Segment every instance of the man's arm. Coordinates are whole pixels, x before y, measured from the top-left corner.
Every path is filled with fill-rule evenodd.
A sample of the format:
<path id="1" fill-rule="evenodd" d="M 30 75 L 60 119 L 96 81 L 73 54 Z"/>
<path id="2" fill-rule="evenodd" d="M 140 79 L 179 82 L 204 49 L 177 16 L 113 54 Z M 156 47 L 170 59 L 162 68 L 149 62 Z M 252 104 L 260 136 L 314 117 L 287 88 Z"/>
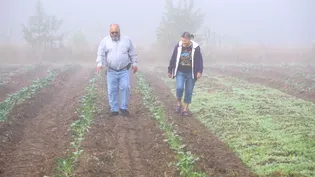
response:
<path id="1" fill-rule="evenodd" d="M 137 55 L 138 57 L 135 47 L 134 47 L 132 42 L 130 39 L 129 42 L 130 40 L 130 45 L 128 53 L 131 60 L 132 67 L 133 66 L 137 66 L 137 61 L 138 63 L 137 59 Z"/>
<path id="2" fill-rule="evenodd" d="M 100 43 L 98 48 L 97 55 L 96 64 L 97 62 L 97 67 L 100 67 L 104 65 L 106 68 L 107 64 L 106 60 L 105 45 L 105 40 L 106 42 L 105 37 Z"/>

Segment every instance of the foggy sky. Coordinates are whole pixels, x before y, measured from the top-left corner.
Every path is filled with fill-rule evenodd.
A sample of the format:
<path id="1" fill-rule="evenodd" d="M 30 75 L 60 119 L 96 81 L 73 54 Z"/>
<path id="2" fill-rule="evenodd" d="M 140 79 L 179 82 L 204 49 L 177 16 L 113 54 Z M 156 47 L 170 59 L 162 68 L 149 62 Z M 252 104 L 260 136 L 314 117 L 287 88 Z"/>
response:
<path id="1" fill-rule="evenodd" d="M 315 0 L 196 0 L 196 6 L 201 8 L 206 14 L 204 26 L 209 27 L 219 33 L 237 38 L 240 43 L 245 44 L 286 45 L 310 45 L 315 38 Z M 131 37 L 134 42 L 140 44 L 152 43 L 155 39 L 155 30 L 159 24 L 164 11 L 164 0 L 117 0 L 113 1 L 105 0 L 43 0 L 42 2 L 46 12 L 50 15 L 54 15 L 63 20 L 62 31 L 70 32 L 80 29 L 85 33 L 89 40 L 97 44 L 102 37 L 108 34 L 108 28 L 110 23 L 116 23 L 120 24 L 122 33 Z M 12 29 L 11 38 L 12 42 L 24 42 L 21 30 L 21 24 L 27 22 L 28 16 L 33 14 L 36 0 L 0 0 L 0 42 L 4 42 Z"/>

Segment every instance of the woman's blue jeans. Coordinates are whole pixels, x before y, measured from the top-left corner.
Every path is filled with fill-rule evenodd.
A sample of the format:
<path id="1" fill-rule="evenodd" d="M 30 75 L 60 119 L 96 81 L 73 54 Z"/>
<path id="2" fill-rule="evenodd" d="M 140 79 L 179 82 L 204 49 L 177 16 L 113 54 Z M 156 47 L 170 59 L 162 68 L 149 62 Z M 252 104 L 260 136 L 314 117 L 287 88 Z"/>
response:
<path id="1" fill-rule="evenodd" d="M 189 104 L 191 103 L 193 91 L 196 80 L 192 78 L 192 73 L 186 73 L 180 72 L 178 71 L 176 75 L 176 95 L 178 100 L 182 100 L 183 94 L 185 90 L 184 101 L 184 103 L 188 103 Z"/>

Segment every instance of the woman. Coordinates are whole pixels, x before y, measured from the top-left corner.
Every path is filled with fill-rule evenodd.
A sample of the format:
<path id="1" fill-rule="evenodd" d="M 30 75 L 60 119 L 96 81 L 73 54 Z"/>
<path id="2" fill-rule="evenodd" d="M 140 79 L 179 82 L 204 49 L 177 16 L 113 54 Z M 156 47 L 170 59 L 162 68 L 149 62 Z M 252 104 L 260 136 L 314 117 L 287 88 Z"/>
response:
<path id="1" fill-rule="evenodd" d="M 168 70 L 168 78 L 176 78 L 176 92 L 177 102 L 176 111 L 177 113 L 181 112 L 183 116 L 188 116 L 188 107 L 192 99 L 192 95 L 194 87 L 196 80 L 200 78 L 202 74 L 203 70 L 203 61 L 201 52 L 199 44 L 191 40 L 193 36 L 188 32 L 184 32 L 181 37 L 181 41 L 175 46 L 172 56 L 169 63 Z M 184 102 L 184 106 L 182 106 L 182 98 L 185 90 Z"/>

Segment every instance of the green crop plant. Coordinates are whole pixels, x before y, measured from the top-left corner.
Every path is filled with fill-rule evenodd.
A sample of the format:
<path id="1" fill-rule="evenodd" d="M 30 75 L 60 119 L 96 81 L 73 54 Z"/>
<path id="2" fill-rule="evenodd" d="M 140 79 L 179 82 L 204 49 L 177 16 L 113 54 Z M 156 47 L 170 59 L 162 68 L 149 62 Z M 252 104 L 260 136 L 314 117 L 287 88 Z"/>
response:
<path id="1" fill-rule="evenodd" d="M 190 152 L 186 152 L 184 149 L 185 145 L 181 143 L 182 138 L 177 134 L 173 127 L 173 123 L 169 124 L 167 119 L 166 114 L 162 105 L 157 99 L 154 95 L 152 89 L 146 82 L 142 74 L 137 72 L 136 77 L 137 77 L 138 89 L 143 97 L 144 104 L 150 111 L 154 117 L 154 119 L 158 122 L 159 128 L 165 132 L 166 139 L 164 140 L 169 143 L 170 148 L 176 153 L 177 163 L 173 162 L 168 165 L 175 165 L 180 172 L 180 176 L 189 177 L 204 177 L 207 175 L 203 172 L 197 171 L 194 163 L 200 159 L 194 155 Z"/>
<path id="2" fill-rule="evenodd" d="M 2 102 L 0 104 L 0 122 L 6 121 L 9 115 L 15 106 L 20 104 L 34 96 L 40 89 L 45 87 L 61 72 L 68 69 L 70 67 L 68 66 L 65 67 L 60 69 L 55 69 L 51 71 L 48 71 L 49 75 L 46 77 L 39 79 L 35 80 L 32 84 L 23 88 L 17 92 L 13 94 L 9 94 L 7 98 Z"/>
<path id="3" fill-rule="evenodd" d="M 100 75 L 95 75 L 91 80 L 86 90 L 86 94 L 81 98 L 80 102 L 80 106 L 77 111 L 79 119 L 72 123 L 70 127 L 72 136 L 72 141 L 70 142 L 71 152 L 65 159 L 57 158 L 56 163 L 57 161 L 56 173 L 55 177 L 72 177 L 73 175 L 74 169 L 79 157 L 83 153 L 83 149 L 81 148 L 81 144 L 84 139 L 84 137 L 89 128 L 93 120 L 96 109 L 97 90 L 96 89 L 96 81 Z"/>

